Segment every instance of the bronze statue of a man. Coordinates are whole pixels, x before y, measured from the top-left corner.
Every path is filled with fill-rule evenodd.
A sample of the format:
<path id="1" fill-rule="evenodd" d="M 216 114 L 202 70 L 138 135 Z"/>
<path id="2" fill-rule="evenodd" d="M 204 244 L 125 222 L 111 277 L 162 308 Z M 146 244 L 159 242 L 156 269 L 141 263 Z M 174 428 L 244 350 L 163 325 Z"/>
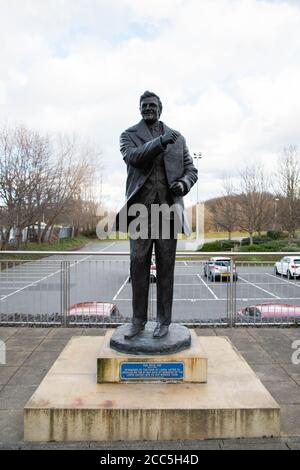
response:
<path id="1" fill-rule="evenodd" d="M 133 316 L 131 325 L 124 339 L 132 339 L 143 330 L 147 321 L 148 298 L 150 277 L 150 269 L 153 246 L 154 244 L 157 275 L 157 324 L 153 334 L 153 338 L 160 338 L 166 335 L 171 321 L 173 294 L 174 272 L 178 231 L 190 234 L 188 223 L 185 216 L 182 197 L 188 193 L 197 180 L 197 172 L 183 137 L 179 132 L 172 129 L 159 120 L 162 110 L 162 104 L 160 98 L 154 93 L 147 91 L 140 97 L 140 109 L 142 120 L 122 133 L 120 139 L 120 149 L 127 167 L 126 202 L 118 215 L 125 211 L 128 216 L 131 207 L 142 204 L 146 209 L 147 218 L 141 219 L 146 227 L 146 236 L 141 237 L 131 236 L 130 223 L 134 218 L 130 216 L 126 218 L 127 228 L 129 222 L 130 247 L 130 273 L 132 285 L 132 300 Z M 172 208 L 166 216 L 154 216 L 151 209 L 156 205 Z M 170 227 L 167 238 L 163 233 L 162 222 L 167 222 Z M 178 230 L 178 221 L 181 228 Z"/>

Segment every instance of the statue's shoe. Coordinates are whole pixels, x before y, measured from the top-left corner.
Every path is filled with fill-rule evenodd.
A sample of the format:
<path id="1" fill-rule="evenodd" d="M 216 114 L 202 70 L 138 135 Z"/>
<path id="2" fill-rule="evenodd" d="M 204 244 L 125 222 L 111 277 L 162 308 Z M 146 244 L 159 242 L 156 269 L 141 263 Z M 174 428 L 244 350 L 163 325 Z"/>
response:
<path id="1" fill-rule="evenodd" d="M 169 326 L 167 325 L 162 325 L 158 323 L 155 328 L 153 334 L 153 338 L 161 338 L 167 335 L 169 330 Z"/>
<path id="2" fill-rule="evenodd" d="M 134 338 L 136 336 L 144 330 L 145 325 L 139 325 L 131 324 L 130 328 L 128 332 L 124 334 L 124 337 L 126 340 Z"/>

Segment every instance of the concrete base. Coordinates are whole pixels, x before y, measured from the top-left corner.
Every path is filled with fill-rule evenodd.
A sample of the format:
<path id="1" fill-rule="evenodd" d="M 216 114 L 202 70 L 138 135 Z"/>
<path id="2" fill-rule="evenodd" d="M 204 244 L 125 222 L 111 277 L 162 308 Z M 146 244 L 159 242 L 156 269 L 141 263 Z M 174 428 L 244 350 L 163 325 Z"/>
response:
<path id="1" fill-rule="evenodd" d="M 208 382 L 204 384 L 132 383 L 97 384 L 96 366 L 102 339 L 98 337 L 73 337 L 24 408 L 24 441 L 96 441 L 139 440 L 170 440 L 278 436 L 280 431 L 280 408 L 245 361 L 233 347 L 228 338 L 214 337 L 202 337 L 201 341 L 208 356 L 209 365 Z"/>
<path id="2" fill-rule="evenodd" d="M 165 354 L 160 356 L 146 355 L 137 355 L 120 353 L 110 348 L 110 343 L 113 330 L 109 330 L 105 336 L 100 353 L 97 359 L 97 383 L 125 382 L 120 377 L 120 365 L 126 363 L 136 363 L 140 362 L 145 363 L 183 363 L 184 367 L 184 375 L 181 381 L 186 382 L 200 383 L 207 382 L 207 374 L 208 362 L 206 353 L 203 348 L 201 341 L 192 329 L 190 333 L 190 338 L 191 344 L 190 348 L 180 352 L 172 354 Z M 156 380 L 150 379 L 131 379 L 131 381 L 140 382 L 150 382 L 152 383 Z M 166 379 L 161 379 L 155 381 L 161 383 L 161 381 L 172 382 L 178 382 L 178 380 Z"/>

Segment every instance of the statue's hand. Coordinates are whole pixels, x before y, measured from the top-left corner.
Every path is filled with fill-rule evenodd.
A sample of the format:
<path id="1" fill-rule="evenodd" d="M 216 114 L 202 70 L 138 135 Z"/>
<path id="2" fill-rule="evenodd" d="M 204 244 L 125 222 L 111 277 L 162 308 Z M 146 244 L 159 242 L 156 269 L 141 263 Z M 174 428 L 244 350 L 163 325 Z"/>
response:
<path id="1" fill-rule="evenodd" d="M 170 185 L 170 190 L 177 196 L 182 196 L 184 194 L 185 190 L 185 188 L 183 183 L 179 181 L 175 182 Z"/>
<path id="2" fill-rule="evenodd" d="M 179 136 L 180 135 L 177 131 L 171 130 L 167 130 L 161 137 L 162 145 L 165 146 L 168 144 L 174 144 Z"/>

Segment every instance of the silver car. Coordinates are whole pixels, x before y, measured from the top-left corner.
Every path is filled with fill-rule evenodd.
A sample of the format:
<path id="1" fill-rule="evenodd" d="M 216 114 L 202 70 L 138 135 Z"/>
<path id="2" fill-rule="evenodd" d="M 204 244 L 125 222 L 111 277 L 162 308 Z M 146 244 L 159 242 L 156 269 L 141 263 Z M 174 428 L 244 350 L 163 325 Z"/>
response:
<path id="1" fill-rule="evenodd" d="M 224 257 L 214 257 L 205 263 L 204 268 L 204 276 L 208 278 L 211 281 L 220 281 L 224 279 L 230 279 L 230 267 L 231 259 Z M 238 276 L 236 267 L 233 263 L 232 272 L 233 270 L 233 280 L 236 281 L 238 280 Z"/>

